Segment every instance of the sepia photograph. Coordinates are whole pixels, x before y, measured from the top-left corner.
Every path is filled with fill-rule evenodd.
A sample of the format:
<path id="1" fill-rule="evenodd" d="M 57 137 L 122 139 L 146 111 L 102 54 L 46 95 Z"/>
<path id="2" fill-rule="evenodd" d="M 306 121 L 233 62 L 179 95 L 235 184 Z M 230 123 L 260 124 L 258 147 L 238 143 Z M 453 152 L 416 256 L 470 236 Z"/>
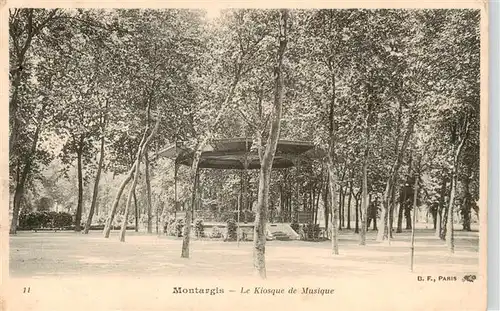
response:
<path id="1" fill-rule="evenodd" d="M 485 134 L 484 61 L 482 51 L 483 11 L 479 8 L 378 9 L 366 8 L 36 8 L 12 6 L 6 9 L 5 44 L 8 39 L 8 131 L 5 123 L 5 144 L 8 140 L 8 220 L 2 221 L 7 269 L 9 296 L 3 296 L 1 304 L 7 310 L 234 310 L 229 300 L 241 302 L 241 310 L 273 308 L 331 310 L 486 310 L 486 261 Z"/>

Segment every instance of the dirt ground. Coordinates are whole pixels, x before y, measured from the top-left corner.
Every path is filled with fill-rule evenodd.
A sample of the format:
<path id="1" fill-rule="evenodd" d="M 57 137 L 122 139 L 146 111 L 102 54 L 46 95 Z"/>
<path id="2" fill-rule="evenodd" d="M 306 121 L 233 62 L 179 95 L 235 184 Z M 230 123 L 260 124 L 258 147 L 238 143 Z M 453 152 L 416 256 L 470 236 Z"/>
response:
<path id="1" fill-rule="evenodd" d="M 12 279 L 12 289 L 17 295 L 28 285 L 41 295 L 49 290 L 52 296 L 59 292 L 71 303 L 86 309 L 93 302 L 105 310 L 112 308 L 119 310 L 156 310 L 158 305 L 171 308 L 183 301 L 188 304 L 197 299 L 208 309 L 220 309 L 224 304 L 220 297 L 231 294 L 240 299 L 245 299 L 240 287 L 260 284 L 253 274 L 252 261 L 252 242 L 191 241 L 191 259 L 180 258 L 182 239 L 128 232 L 125 244 L 118 241 L 118 232 L 114 231 L 109 239 L 104 239 L 100 232 L 92 232 L 88 235 L 66 232 L 22 232 L 10 238 L 10 275 Z M 293 286 L 298 288 L 307 287 L 335 288 L 335 298 L 325 296 L 313 297 L 297 295 L 287 298 L 274 296 L 245 301 L 243 309 L 259 308 L 266 300 L 268 307 L 280 301 L 279 306 L 289 305 L 293 309 L 310 298 L 310 303 L 320 303 L 326 299 L 334 299 L 342 307 L 337 310 L 361 310 L 368 307 L 372 310 L 430 310 L 469 310 L 480 310 L 482 305 L 481 272 L 479 266 L 479 233 L 456 231 L 456 248 L 454 254 L 449 254 L 443 241 L 434 237 L 433 230 L 421 228 L 416 231 L 414 272 L 410 272 L 410 231 L 395 235 L 390 244 L 375 242 L 375 232 L 369 230 L 367 246 L 358 246 L 358 236 L 351 231 L 341 230 L 339 244 L 340 256 L 331 255 L 331 242 L 269 241 L 266 246 L 267 285 L 283 288 Z M 193 287 L 193 282 L 198 285 L 224 288 L 226 294 L 207 297 L 171 294 L 174 286 Z M 21 294 L 18 302 L 32 304 L 33 310 L 65 310 L 64 299 L 47 299 L 45 293 L 38 301 Z M 465 275 L 475 275 L 475 282 L 463 280 Z M 67 297 L 73 290 L 79 294 L 71 298 Z"/>
<path id="2" fill-rule="evenodd" d="M 187 260 L 180 258 L 182 239 L 129 232 L 124 243 L 118 241 L 117 231 L 108 239 L 103 239 L 100 232 L 92 232 L 88 235 L 71 232 L 22 232 L 10 239 L 10 271 L 12 277 L 40 276 L 97 275 L 138 275 L 151 274 L 169 276 L 219 276 L 230 275 L 251 276 L 253 272 L 252 267 L 252 242 L 193 241 L 191 245 L 191 258 Z M 357 236 L 351 232 L 341 231 L 339 244 L 340 254 L 337 258 L 331 254 L 331 241 L 316 242 L 294 241 L 269 241 L 266 248 L 268 277 L 275 277 L 323 275 L 379 274 L 382 269 L 409 271 L 410 257 L 409 231 L 402 234 L 396 234 L 390 245 L 376 242 L 374 232 L 368 231 L 368 245 L 364 247 L 358 245 Z M 454 256 L 449 255 L 443 241 L 434 238 L 432 230 L 419 229 L 416 234 L 415 253 L 415 269 L 476 273 L 478 269 L 478 232 L 456 232 L 456 248 Z"/>

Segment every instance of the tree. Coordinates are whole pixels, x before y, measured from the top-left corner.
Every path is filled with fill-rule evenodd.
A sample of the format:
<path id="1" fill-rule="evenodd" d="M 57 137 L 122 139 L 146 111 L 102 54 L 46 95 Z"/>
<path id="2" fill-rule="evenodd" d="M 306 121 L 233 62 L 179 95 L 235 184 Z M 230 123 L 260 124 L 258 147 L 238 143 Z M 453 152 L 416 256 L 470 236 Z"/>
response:
<path id="1" fill-rule="evenodd" d="M 96 207 L 99 188 L 99 184 L 104 161 L 105 143 L 105 131 L 107 120 L 106 112 L 107 114 L 106 107 L 101 120 L 101 131 L 102 131 L 101 135 L 100 150 L 98 166 L 94 184 L 93 191 L 91 206 L 89 212 L 85 226 L 84 231 L 85 234 L 88 234 Z"/>
<path id="2" fill-rule="evenodd" d="M 125 208 L 124 217 L 121 228 L 120 235 L 120 241 L 123 242 L 125 241 L 125 236 L 127 225 L 128 214 L 133 194 L 134 194 L 137 183 L 140 170 L 140 166 L 142 159 L 144 153 L 151 140 L 155 135 L 158 129 L 158 126 L 160 122 L 160 118 L 158 115 L 155 125 L 153 129 L 149 133 L 149 123 L 146 127 L 142 141 L 139 145 L 139 149 L 136 157 L 136 161 L 133 167 L 135 168 L 133 180 L 132 184 L 130 188 Z M 149 114 L 150 105 L 148 103 L 148 116 Z"/>
<path id="3" fill-rule="evenodd" d="M 434 120 L 433 133 L 441 139 L 443 145 L 451 146 L 441 151 L 448 164 L 446 168 L 449 173 L 450 187 L 447 210 L 445 211 L 446 219 L 444 231 L 449 252 L 454 252 L 454 237 L 453 228 L 454 224 L 455 202 L 459 171 L 463 148 L 470 136 L 472 125 L 477 124 L 479 115 L 479 12 L 474 10 L 452 11 L 444 10 L 439 23 L 434 26 L 440 30 L 434 37 L 434 42 L 430 46 L 432 51 L 441 55 L 438 61 L 432 62 L 434 74 L 429 76 L 434 79 L 429 83 L 429 89 L 434 95 L 431 101 L 440 105 L 428 105 L 430 118 Z M 476 141 L 479 133 L 475 129 L 474 134 L 474 141 Z M 440 72 L 439 76 L 435 72 Z M 461 39 L 457 40 L 458 35 Z"/>
<path id="4" fill-rule="evenodd" d="M 189 112 L 191 135 L 189 143 L 193 153 L 190 172 L 190 183 L 192 189 L 191 205 L 186 214 L 181 257 L 188 258 L 192 217 L 192 210 L 198 199 L 196 190 L 198 166 L 201 154 L 205 147 L 217 134 L 217 130 L 228 125 L 224 123 L 227 112 L 237 110 L 246 115 L 239 107 L 237 99 L 244 98 L 246 88 L 242 84 L 243 78 L 251 79 L 262 72 L 256 65 L 260 59 L 264 65 L 268 63 L 266 59 L 267 53 L 259 53 L 269 46 L 269 31 L 265 23 L 259 23 L 255 21 L 267 21 L 270 13 L 252 10 L 229 10 L 222 13 L 221 24 L 217 27 L 209 28 L 212 38 L 216 38 L 210 46 L 210 50 L 203 56 L 203 65 L 193 78 L 197 92 L 197 100 Z M 247 25 L 254 26 L 247 29 Z M 217 49 L 217 53 L 210 52 Z"/>
<path id="5" fill-rule="evenodd" d="M 33 40 L 47 27 L 51 26 L 54 21 L 60 17 L 62 13 L 56 9 L 52 10 L 34 9 L 9 9 L 9 57 L 11 69 L 9 73 L 12 91 L 9 104 L 10 122 L 10 129 L 9 150 L 12 155 L 17 143 L 17 136 L 21 126 L 22 118 L 18 113 L 22 108 L 19 102 L 20 94 L 22 91 L 23 84 L 27 82 L 28 75 L 26 74 L 27 70 L 24 70 L 26 66 L 27 56 L 32 45 Z"/>
<path id="6" fill-rule="evenodd" d="M 40 34 L 50 26 L 57 27 L 56 18 L 59 11 L 55 10 L 14 9 L 9 11 L 9 38 L 11 95 L 9 104 L 10 114 L 9 122 L 10 128 L 9 155 L 10 173 L 10 179 L 13 183 L 13 214 L 9 234 L 15 234 L 17 230 L 17 223 L 23 197 L 28 183 L 37 174 L 40 167 L 48 162 L 52 154 L 40 145 L 44 139 L 44 132 L 53 125 L 58 116 L 58 108 L 54 100 L 56 92 L 53 90 L 56 83 L 54 76 L 57 71 L 50 65 L 60 60 L 57 55 L 50 54 L 50 46 L 40 39 Z"/>
<path id="7" fill-rule="evenodd" d="M 189 75 L 198 63 L 203 46 L 202 25 L 199 11 L 175 10 L 123 10 L 118 13 L 116 18 L 121 30 L 113 37 L 113 43 L 117 45 L 117 50 L 131 53 L 117 56 L 117 68 L 129 77 L 115 86 L 121 90 L 122 101 L 129 103 L 125 109 L 118 110 L 118 126 L 127 116 L 131 121 L 123 127 L 115 127 L 113 133 L 113 148 L 111 156 L 116 159 L 114 165 L 118 169 L 128 171 L 116 194 L 114 202 L 110 211 L 104 232 L 104 237 L 109 237 L 111 226 L 117 210 L 120 199 L 125 187 L 132 179 L 136 170 L 137 155 L 141 148 L 140 137 L 146 135 L 145 128 L 149 128 L 149 108 L 160 111 L 163 122 L 158 125 L 158 134 L 155 138 L 154 146 L 170 141 L 179 128 L 185 131 L 185 127 L 177 118 L 184 116 L 187 105 L 193 99 L 192 86 Z M 136 23 L 137 20 L 150 21 L 146 23 Z M 122 88 L 123 84 L 127 85 L 126 89 Z M 145 150 L 139 153 L 144 154 Z"/>
<path id="8" fill-rule="evenodd" d="M 272 119 L 269 130 L 269 134 L 265 148 L 259 148 L 259 155 L 261 167 L 259 177 L 259 186 L 257 206 L 257 211 L 254 234 L 254 267 L 256 271 L 262 278 L 266 278 L 265 258 L 266 226 L 268 215 L 269 184 L 271 173 L 272 165 L 280 132 L 280 125 L 284 93 L 283 61 L 286 48 L 288 41 L 287 33 L 288 27 L 288 18 L 289 14 L 288 10 L 281 10 L 279 20 L 279 47 L 277 53 L 277 58 L 274 70 L 274 79 L 275 83 L 273 112 Z"/>

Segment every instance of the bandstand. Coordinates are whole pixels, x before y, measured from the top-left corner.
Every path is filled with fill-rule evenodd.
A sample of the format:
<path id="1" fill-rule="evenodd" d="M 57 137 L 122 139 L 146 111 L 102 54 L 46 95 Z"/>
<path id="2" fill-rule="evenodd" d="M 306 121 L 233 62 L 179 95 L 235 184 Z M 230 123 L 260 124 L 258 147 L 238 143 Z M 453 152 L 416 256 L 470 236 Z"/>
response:
<path id="1" fill-rule="evenodd" d="M 214 139 L 203 148 L 198 167 L 202 169 L 241 170 L 241 204 L 238 204 L 238 217 L 240 214 L 240 210 L 247 210 L 249 206 L 248 197 L 248 179 L 246 178 L 249 170 L 255 170 L 260 169 L 260 159 L 257 151 L 251 147 L 253 142 L 251 138 L 240 137 L 238 138 Z M 313 143 L 308 141 L 286 140 L 283 139 L 278 141 L 272 167 L 274 169 L 288 169 L 294 167 L 298 168 L 305 163 L 315 161 L 320 161 L 323 157 L 321 151 L 317 149 Z M 177 174 L 180 165 L 192 166 L 194 151 L 182 143 L 175 143 L 157 153 L 157 157 L 165 157 L 174 160 L 174 192 L 175 210 L 178 211 Z M 299 187 L 296 187 L 296 194 L 295 207 L 292 207 L 290 218 L 291 221 L 302 223 L 308 222 L 311 215 L 306 212 L 299 212 L 298 200 L 299 196 Z M 244 223 L 243 227 L 251 227 L 252 225 Z M 240 226 L 240 222 L 238 218 L 238 226 Z M 194 184 L 198 185 L 201 183 L 197 182 Z M 199 172 L 196 177 L 199 178 Z"/>

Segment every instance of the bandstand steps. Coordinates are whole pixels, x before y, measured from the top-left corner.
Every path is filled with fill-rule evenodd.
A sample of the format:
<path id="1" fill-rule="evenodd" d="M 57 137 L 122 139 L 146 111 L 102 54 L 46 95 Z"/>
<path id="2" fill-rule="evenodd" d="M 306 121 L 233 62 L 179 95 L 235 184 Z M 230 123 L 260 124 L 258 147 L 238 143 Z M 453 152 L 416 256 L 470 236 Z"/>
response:
<path id="1" fill-rule="evenodd" d="M 272 223 L 274 224 L 269 224 L 267 225 L 268 231 L 273 237 L 274 239 L 279 240 L 295 240 L 300 238 L 300 236 L 293 230 L 289 224 L 285 223 Z"/>

